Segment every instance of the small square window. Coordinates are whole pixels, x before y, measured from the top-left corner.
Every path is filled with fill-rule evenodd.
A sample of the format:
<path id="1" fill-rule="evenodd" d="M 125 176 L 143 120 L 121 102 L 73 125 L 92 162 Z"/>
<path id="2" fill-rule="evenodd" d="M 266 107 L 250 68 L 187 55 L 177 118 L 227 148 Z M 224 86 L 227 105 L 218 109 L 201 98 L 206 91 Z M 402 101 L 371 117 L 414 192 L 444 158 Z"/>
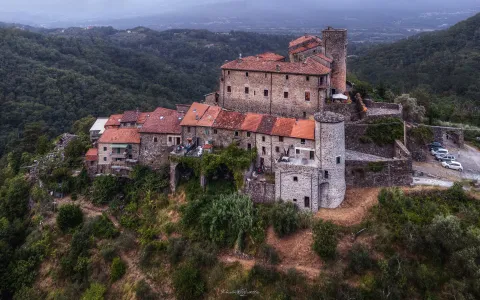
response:
<path id="1" fill-rule="evenodd" d="M 230 71 L 228 69 L 227 74 L 230 75 Z"/>
<path id="2" fill-rule="evenodd" d="M 107 161 L 107 157 L 104 157 L 103 160 L 106 161 Z"/>
<path id="3" fill-rule="evenodd" d="M 283 142 L 284 141 L 284 137 L 280 136 L 279 137 L 279 142 Z"/>
<path id="4" fill-rule="evenodd" d="M 289 78 L 289 75 L 286 75 L 286 80 L 290 79 Z"/>
<path id="5" fill-rule="evenodd" d="M 155 136 L 153 140 L 155 144 L 156 143 L 158 142 L 158 138 L 156 137 Z"/>
<path id="6" fill-rule="evenodd" d="M 284 92 L 284 98 L 288 98 L 289 97 L 289 93 L 288 92 Z"/>
<path id="7" fill-rule="evenodd" d="M 266 148 L 264 147 L 262 147 L 262 155 L 266 155 Z"/>
<path id="8" fill-rule="evenodd" d="M 296 176 L 294 176 L 293 179 L 294 182 L 298 182 L 298 177 Z"/>
<path id="9" fill-rule="evenodd" d="M 310 151 L 310 160 L 314 160 L 315 152 L 314 151 Z"/>
<path id="10" fill-rule="evenodd" d="M 310 92 L 306 91 L 308 92 L 305 92 L 305 101 L 310 101 Z"/>
<path id="11" fill-rule="evenodd" d="M 239 136 L 239 132 L 237 131 L 235 131 L 234 134 L 237 138 Z"/>
<path id="12" fill-rule="evenodd" d="M 247 149 L 250 150 L 252 149 L 252 146 L 249 142 L 247 145 Z"/>
<path id="13" fill-rule="evenodd" d="M 172 137 L 169 137 L 168 140 L 170 142 L 172 142 Z"/>
<path id="14" fill-rule="evenodd" d="M 264 91 L 264 96 L 267 97 L 269 93 L 269 92 L 266 88 Z"/>
<path id="15" fill-rule="evenodd" d="M 218 132 L 217 128 L 216 130 L 215 128 L 213 131 L 214 134 L 217 134 Z"/>
<path id="16" fill-rule="evenodd" d="M 247 72 L 245 74 L 247 78 L 249 75 L 249 73 Z"/>
<path id="17" fill-rule="evenodd" d="M 187 132 L 190 133 L 191 131 L 191 127 L 187 127 Z"/>
<path id="18" fill-rule="evenodd" d="M 310 79 L 310 77 L 308 76 L 306 76 L 306 81 L 309 81 Z"/>
<path id="19" fill-rule="evenodd" d="M 305 112 L 303 112 L 303 118 L 305 119 L 307 117 L 307 113 Z"/>
<path id="20" fill-rule="evenodd" d="M 231 90 L 231 86 L 227 86 L 227 92 L 229 92 L 230 94 Z"/>
<path id="21" fill-rule="evenodd" d="M 276 153 L 279 153 L 280 151 L 280 149 L 277 145 L 275 148 Z"/>
<path id="22" fill-rule="evenodd" d="M 308 197 L 304 197 L 304 207 L 310 207 L 310 198 Z"/>
<path id="23" fill-rule="evenodd" d="M 301 139 L 301 143 L 303 146 L 306 142 L 306 140 L 305 139 Z"/>
<path id="24" fill-rule="evenodd" d="M 249 87 L 245 87 L 245 94 L 249 94 Z"/>
<path id="25" fill-rule="evenodd" d="M 342 157 L 338 156 L 336 158 L 336 163 L 339 164 L 341 163 L 341 158 Z"/>
<path id="26" fill-rule="evenodd" d="M 324 171 L 324 178 L 327 179 L 329 178 L 329 172 L 328 171 Z"/>
<path id="27" fill-rule="evenodd" d="M 297 199 L 292 199 L 294 200 L 292 201 L 296 203 L 297 201 Z"/>
<path id="28" fill-rule="evenodd" d="M 266 139 L 265 136 L 262 136 L 262 142 L 265 142 Z"/>
<path id="29" fill-rule="evenodd" d="M 247 132 L 247 137 L 250 137 L 251 136 L 251 132 Z"/>
<path id="30" fill-rule="evenodd" d="M 103 147 L 103 151 L 107 151 L 107 147 Z"/>
<path id="31" fill-rule="evenodd" d="M 300 149 L 296 149 L 296 154 L 300 154 Z"/>

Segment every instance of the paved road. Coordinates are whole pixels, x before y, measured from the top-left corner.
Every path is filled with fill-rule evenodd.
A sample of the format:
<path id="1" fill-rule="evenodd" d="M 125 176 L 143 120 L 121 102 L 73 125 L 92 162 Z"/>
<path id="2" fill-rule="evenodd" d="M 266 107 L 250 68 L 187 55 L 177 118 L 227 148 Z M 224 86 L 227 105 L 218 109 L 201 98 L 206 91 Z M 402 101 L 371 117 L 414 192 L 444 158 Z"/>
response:
<path id="1" fill-rule="evenodd" d="M 436 186 L 445 187 L 449 188 L 449 187 L 453 186 L 453 182 L 444 180 L 433 179 L 429 178 L 419 177 L 415 177 L 413 178 L 413 182 L 415 185 L 419 185 Z"/>

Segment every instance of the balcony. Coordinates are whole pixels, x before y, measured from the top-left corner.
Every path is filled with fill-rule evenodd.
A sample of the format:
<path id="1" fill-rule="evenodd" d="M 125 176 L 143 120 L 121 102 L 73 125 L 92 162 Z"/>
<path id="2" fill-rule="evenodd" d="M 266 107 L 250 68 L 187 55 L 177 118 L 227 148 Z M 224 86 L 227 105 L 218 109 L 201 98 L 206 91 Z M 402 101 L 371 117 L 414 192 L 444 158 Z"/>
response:
<path id="1" fill-rule="evenodd" d="M 127 153 L 116 153 L 112 152 L 110 155 L 112 159 L 119 158 L 125 158 L 127 157 Z"/>

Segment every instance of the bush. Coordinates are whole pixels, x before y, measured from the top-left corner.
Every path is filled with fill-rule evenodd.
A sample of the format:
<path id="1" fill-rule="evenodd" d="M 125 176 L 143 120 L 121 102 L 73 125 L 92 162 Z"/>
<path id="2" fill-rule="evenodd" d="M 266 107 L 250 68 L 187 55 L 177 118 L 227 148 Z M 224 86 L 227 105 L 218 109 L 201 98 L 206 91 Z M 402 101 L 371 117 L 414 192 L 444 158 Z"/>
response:
<path id="1" fill-rule="evenodd" d="M 104 259 L 108 262 L 112 262 L 115 257 L 117 257 L 117 251 L 115 247 L 111 245 L 105 245 L 100 251 L 101 254 Z"/>
<path id="2" fill-rule="evenodd" d="M 355 244 L 349 252 L 348 256 L 349 256 L 350 261 L 349 265 L 349 269 L 353 272 L 357 274 L 361 274 L 372 267 L 373 265 L 373 261 L 370 257 L 368 249 L 364 246 L 359 244 Z"/>
<path id="3" fill-rule="evenodd" d="M 279 202 L 275 203 L 272 209 L 270 218 L 272 222 L 274 230 L 278 237 L 283 237 L 287 235 L 291 234 L 297 231 L 299 227 L 299 218 L 298 209 L 294 203 L 288 202 Z"/>
<path id="4" fill-rule="evenodd" d="M 142 279 L 142 280 L 138 282 L 135 288 L 135 290 L 136 298 L 140 300 L 152 300 L 157 299 L 157 298 L 146 281 Z"/>
<path id="5" fill-rule="evenodd" d="M 80 225 L 83 221 L 83 213 L 80 207 L 76 205 L 71 204 L 67 204 L 60 207 L 59 210 L 56 221 L 58 226 L 61 230 L 65 232 L 69 229 L 74 228 Z"/>
<path id="6" fill-rule="evenodd" d="M 94 236 L 98 238 L 108 239 L 112 239 L 118 236 L 120 232 L 116 229 L 114 225 L 110 220 L 104 212 L 102 215 L 95 218 L 91 224 L 91 229 Z"/>
<path id="7" fill-rule="evenodd" d="M 279 256 L 275 248 L 269 245 L 264 244 L 264 245 L 261 246 L 260 251 L 260 257 L 266 262 L 273 265 L 276 265 L 281 261 Z"/>
<path id="8" fill-rule="evenodd" d="M 328 221 L 319 220 L 314 226 L 313 231 L 313 239 L 314 237 L 313 249 L 318 255 L 324 259 L 331 259 L 335 258 L 336 254 L 337 238 L 337 230 L 336 226 L 332 223 Z"/>
<path id="9" fill-rule="evenodd" d="M 173 284 L 177 298 L 181 300 L 195 299 L 196 300 L 202 297 L 205 291 L 205 284 L 200 274 L 198 269 L 194 267 L 190 264 L 184 264 L 178 268 L 173 274 Z"/>
<path id="10" fill-rule="evenodd" d="M 99 283 L 92 283 L 82 296 L 81 300 L 103 300 L 104 298 L 104 294 L 105 294 L 107 290 L 105 286 Z"/>
<path id="11" fill-rule="evenodd" d="M 126 268 L 127 268 L 124 262 L 118 257 L 114 258 L 111 265 L 110 276 L 111 281 L 114 282 L 122 278 L 126 272 Z"/>
<path id="12" fill-rule="evenodd" d="M 100 176 L 96 177 L 93 183 L 93 203 L 98 204 L 105 204 L 110 202 L 116 195 L 120 191 L 120 186 L 116 177 L 114 176 Z"/>

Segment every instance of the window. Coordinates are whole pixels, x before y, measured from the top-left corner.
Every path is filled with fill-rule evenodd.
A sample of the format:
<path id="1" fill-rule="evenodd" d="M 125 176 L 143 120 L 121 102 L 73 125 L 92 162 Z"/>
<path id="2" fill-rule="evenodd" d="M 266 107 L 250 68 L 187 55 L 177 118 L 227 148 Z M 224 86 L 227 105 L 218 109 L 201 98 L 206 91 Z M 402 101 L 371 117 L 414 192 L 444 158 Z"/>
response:
<path id="1" fill-rule="evenodd" d="M 288 92 L 284 92 L 284 98 L 288 98 L 289 97 L 289 93 Z"/>
<path id="2" fill-rule="evenodd" d="M 157 137 L 154 137 L 153 139 L 154 143 L 157 143 L 158 141 Z"/>
<path id="3" fill-rule="evenodd" d="M 131 150 L 132 148 L 132 144 L 131 146 L 130 144 L 126 147 Z"/>
<path id="4" fill-rule="evenodd" d="M 290 79 L 289 78 L 289 75 L 286 75 L 286 80 Z"/>
<path id="5" fill-rule="evenodd" d="M 298 177 L 296 176 L 294 176 L 293 179 L 294 182 L 298 182 Z"/>
<path id="6" fill-rule="evenodd" d="M 237 131 L 234 132 L 235 137 L 238 137 L 239 136 L 239 132 Z"/>
<path id="7" fill-rule="evenodd" d="M 209 135 L 209 130 L 210 129 L 206 128 L 205 127 L 204 132 L 206 135 Z"/>
<path id="8" fill-rule="evenodd" d="M 249 75 L 249 73 L 247 72 L 245 74 L 247 78 Z"/>
<path id="9" fill-rule="evenodd" d="M 297 201 L 297 199 L 292 199 L 294 200 L 292 201 L 296 203 Z"/>
<path id="10" fill-rule="evenodd" d="M 251 150 L 252 146 L 249 142 L 247 145 L 247 149 L 250 150 Z"/>
<path id="11" fill-rule="evenodd" d="M 217 134 L 218 132 L 217 128 L 216 130 L 215 128 L 213 131 L 214 134 Z"/>
<path id="12" fill-rule="evenodd" d="M 230 75 L 230 71 L 228 69 L 227 74 Z"/>
<path id="13" fill-rule="evenodd" d="M 324 171 L 324 178 L 327 179 L 329 178 L 329 172 L 328 171 Z"/>
<path id="14" fill-rule="evenodd" d="M 266 88 L 264 91 L 264 96 L 267 97 L 268 97 L 269 92 Z"/>
<path id="15" fill-rule="evenodd" d="M 306 91 L 305 94 L 305 101 L 310 101 L 310 92 Z"/>
<path id="16" fill-rule="evenodd" d="M 306 76 L 306 81 L 309 81 L 310 79 L 310 77 L 308 76 Z"/>
<path id="17" fill-rule="evenodd" d="M 341 163 L 341 158 L 342 157 L 338 156 L 336 158 L 336 163 L 339 164 Z"/>
<path id="18" fill-rule="evenodd" d="M 103 160 L 106 161 L 107 161 L 107 157 L 104 157 Z"/>
<path id="19" fill-rule="evenodd" d="M 249 87 L 245 87 L 245 94 L 249 94 Z"/>
<path id="20" fill-rule="evenodd" d="M 265 136 L 262 136 L 262 142 L 265 142 Z"/>
<path id="21" fill-rule="evenodd" d="M 298 149 L 296 149 L 296 154 L 300 154 L 300 150 Z"/>
<path id="22" fill-rule="evenodd" d="M 187 127 L 187 132 L 190 133 L 191 131 L 191 127 Z"/>
<path id="23" fill-rule="evenodd" d="M 280 151 L 280 149 L 277 145 L 275 148 L 276 153 L 279 153 Z"/>
<path id="24" fill-rule="evenodd" d="M 279 137 L 279 142 L 283 142 L 284 141 L 284 137 L 280 136 Z"/>
<path id="25" fill-rule="evenodd" d="M 172 141 L 172 137 L 169 137 L 168 140 L 171 144 Z"/>
<path id="26" fill-rule="evenodd" d="M 336 89 L 331 89 L 331 92 L 333 95 L 336 94 Z"/>
<path id="27" fill-rule="evenodd" d="M 266 148 L 264 147 L 262 147 L 262 155 L 266 155 Z"/>
<path id="28" fill-rule="evenodd" d="M 308 197 L 304 197 L 304 207 L 310 207 L 310 198 Z"/>
<path id="29" fill-rule="evenodd" d="M 129 154 L 129 159 L 132 159 L 133 158 L 132 154 Z"/>
<path id="30" fill-rule="evenodd" d="M 176 144 L 179 145 L 180 145 L 181 141 L 181 139 L 182 138 L 178 137 L 176 139 Z"/>
<path id="31" fill-rule="evenodd" d="M 307 116 L 306 112 L 303 112 L 303 118 L 305 119 Z"/>
<path id="32" fill-rule="evenodd" d="M 305 139 L 301 139 L 301 143 L 303 146 L 306 142 Z"/>
<path id="33" fill-rule="evenodd" d="M 231 92 L 231 86 L 227 86 L 227 92 Z"/>
<path id="34" fill-rule="evenodd" d="M 106 151 L 107 151 L 107 147 L 103 147 L 103 150 Z"/>
<path id="35" fill-rule="evenodd" d="M 267 78 L 267 73 L 265 73 L 265 78 Z"/>
<path id="36" fill-rule="evenodd" d="M 247 137 L 250 137 L 251 136 L 251 132 L 247 132 Z"/>
<path id="37" fill-rule="evenodd" d="M 314 155 L 315 157 L 314 151 L 310 151 L 310 160 L 314 160 Z"/>

